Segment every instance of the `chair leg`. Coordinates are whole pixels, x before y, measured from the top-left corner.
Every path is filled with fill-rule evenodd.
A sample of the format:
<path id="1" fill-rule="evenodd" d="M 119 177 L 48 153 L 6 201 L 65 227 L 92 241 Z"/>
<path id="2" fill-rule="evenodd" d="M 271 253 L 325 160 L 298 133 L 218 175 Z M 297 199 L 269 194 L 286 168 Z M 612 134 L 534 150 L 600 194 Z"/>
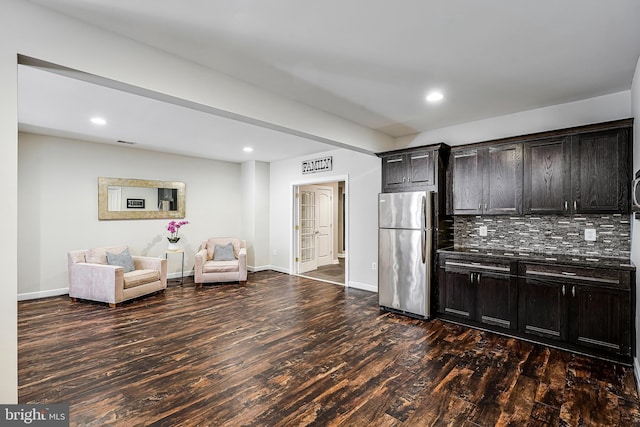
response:
<path id="1" fill-rule="evenodd" d="M 246 280 L 244 281 L 239 281 L 239 285 L 246 285 L 247 281 Z"/>
<path id="2" fill-rule="evenodd" d="M 113 303 L 109 303 L 109 306 L 112 308 L 116 308 L 117 304 Z"/>

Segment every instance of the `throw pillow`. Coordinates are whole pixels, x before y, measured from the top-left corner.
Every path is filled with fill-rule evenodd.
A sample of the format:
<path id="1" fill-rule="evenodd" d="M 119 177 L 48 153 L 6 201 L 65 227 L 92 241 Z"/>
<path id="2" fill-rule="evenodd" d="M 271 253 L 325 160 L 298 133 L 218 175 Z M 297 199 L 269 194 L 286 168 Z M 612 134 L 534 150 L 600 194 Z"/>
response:
<path id="1" fill-rule="evenodd" d="M 124 272 L 127 273 L 135 270 L 134 262 L 131 256 L 128 251 L 128 249 L 124 249 L 120 254 L 114 254 L 107 251 L 106 253 L 107 261 L 108 265 L 113 265 L 120 266 L 124 268 Z"/>
<path id="2" fill-rule="evenodd" d="M 214 250 L 214 261 L 232 261 L 235 259 L 233 247 L 232 243 L 228 243 L 228 244 L 224 246 L 216 244 Z"/>

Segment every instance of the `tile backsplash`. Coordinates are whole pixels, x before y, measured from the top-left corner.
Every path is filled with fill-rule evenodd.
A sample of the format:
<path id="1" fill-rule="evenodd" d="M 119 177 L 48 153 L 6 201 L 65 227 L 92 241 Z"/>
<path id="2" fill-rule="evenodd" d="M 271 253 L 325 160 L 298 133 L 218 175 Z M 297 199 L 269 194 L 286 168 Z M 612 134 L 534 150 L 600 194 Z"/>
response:
<path id="1" fill-rule="evenodd" d="M 584 255 L 629 258 L 631 245 L 631 216 L 618 214 L 604 215 L 592 215 L 577 216 L 529 215 L 515 217 L 501 216 L 455 216 L 454 221 L 455 247 L 463 247 L 520 252 L 530 252 L 546 254 Z M 596 229 L 596 241 L 585 241 L 585 229 Z M 480 236 L 480 226 L 487 226 L 487 236 Z"/>

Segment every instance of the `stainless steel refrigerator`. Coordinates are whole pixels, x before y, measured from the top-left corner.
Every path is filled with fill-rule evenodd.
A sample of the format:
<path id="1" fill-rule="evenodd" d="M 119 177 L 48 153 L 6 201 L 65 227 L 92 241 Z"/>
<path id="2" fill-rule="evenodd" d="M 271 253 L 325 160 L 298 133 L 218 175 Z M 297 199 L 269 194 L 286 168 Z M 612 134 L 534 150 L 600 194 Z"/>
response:
<path id="1" fill-rule="evenodd" d="M 379 304 L 381 309 L 393 311 L 420 318 L 431 318 L 431 262 L 433 223 L 432 214 L 433 192 L 420 192 L 387 193 L 379 194 L 379 223 L 378 286 Z"/>

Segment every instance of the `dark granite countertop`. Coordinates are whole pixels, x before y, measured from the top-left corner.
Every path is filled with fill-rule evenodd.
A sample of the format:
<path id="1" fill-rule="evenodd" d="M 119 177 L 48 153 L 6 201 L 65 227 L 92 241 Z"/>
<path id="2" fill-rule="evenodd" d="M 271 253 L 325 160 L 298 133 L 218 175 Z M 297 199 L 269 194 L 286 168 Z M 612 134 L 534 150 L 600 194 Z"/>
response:
<path id="1" fill-rule="evenodd" d="M 578 266 L 600 268 L 612 268 L 626 270 L 635 270 L 635 266 L 630 259 L 626 258 L 602 257 L 589 255 L 549 254 L 541 253 L 537 252 L 509 251 L 486 248 L 456 247 L 449 247 L 436 251 L 443 254 L 473 255 L 504 260 L 542 262 L 552 264 L 573 265 Z"/>

